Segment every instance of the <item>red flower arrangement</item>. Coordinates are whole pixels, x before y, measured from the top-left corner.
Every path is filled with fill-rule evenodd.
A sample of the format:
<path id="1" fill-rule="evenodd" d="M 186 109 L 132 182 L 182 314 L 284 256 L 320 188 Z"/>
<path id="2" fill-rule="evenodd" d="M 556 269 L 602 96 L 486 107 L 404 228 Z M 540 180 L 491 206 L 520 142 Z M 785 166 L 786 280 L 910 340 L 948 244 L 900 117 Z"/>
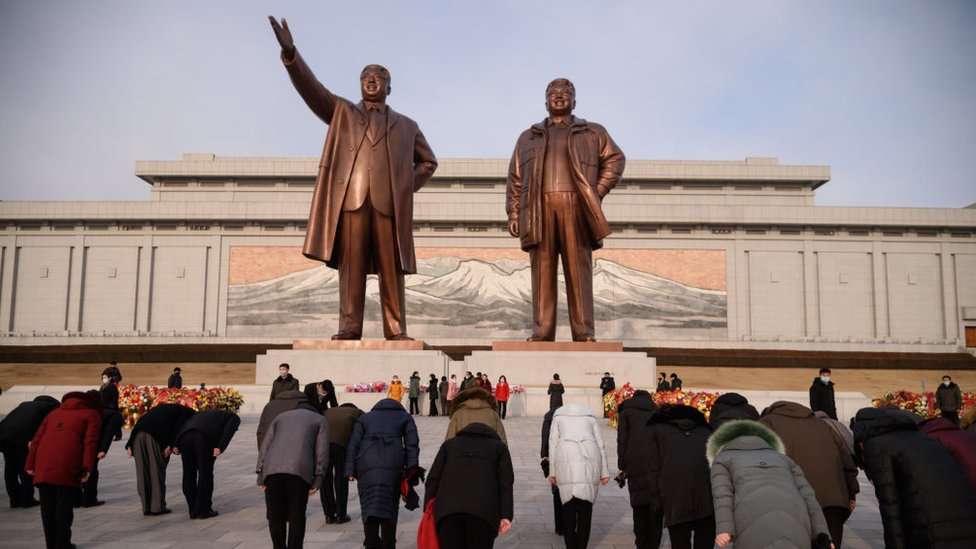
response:
<path id="1" fill-rule="evenodd" d="M 874 407 L 894 407 L 911 412 L 924 418 L 931 418 L 941 415 L 937 407 L 935 393 L 930 391 L 922 393 L 902 390 L 892 392 L 886 393 L 879 398 L 873 399 L 872 403 Z M 959 415 L 963 415 L 969 410 L 976 407 L 976 392 L 964 392 L 962 407 Z"/>
<path id="2" fill-rule="evenodd" d="M 659 406 L 667 404 L 692 406 L 702 412 L 707 418 L 714 403 L 720 394 L 708 392 L 697 392 L 678 390 L 679 391 L 657 392 L 651 393 L 653 401 Z M 604 408 L 608 415 L 610 427 L 616 428 L 618 421 L 618 410 L 621 403 L 632 397 L 635 391 L 628 382 L 621 387 L 604 396 Z"/>
<path id="3" fill-rule="evenodd" d="M 152 386 L 139 386 L 128 384 L 119 387 L 119 407 L 126 427 L 131 428 L 147 411 L 160 404 L 169 403 L 174 403 L 189 407 L 197 411 L 208 410 L 224 410 L 237 413 L 243 404 L 244 400 L 242 395 L 235 389 L 227 387 L 171 389 Z"/>
<path id="4" fill-rule="evenodd" d="M 388 385 L 383 381 L 375 381 L 371 383 L 361 383 L 346 385 L 345 392 L 362 393 L 383 393 L 387 391 Z"/>

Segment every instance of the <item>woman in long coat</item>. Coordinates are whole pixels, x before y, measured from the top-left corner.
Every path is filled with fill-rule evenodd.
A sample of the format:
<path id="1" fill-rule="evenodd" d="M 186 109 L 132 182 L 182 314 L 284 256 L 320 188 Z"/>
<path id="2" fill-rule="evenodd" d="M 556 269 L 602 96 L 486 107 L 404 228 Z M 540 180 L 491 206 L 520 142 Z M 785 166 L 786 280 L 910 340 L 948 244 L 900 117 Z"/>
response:
<path id="1" fill-rule="evenodd" d="M 550 403 L 549 410 L 555 410 L 563 405 L 563 396 L 565 389 L 561 381 L 558 373 L 554 374 L 547 391 L 550 398 Z"/>
<path id="2" fill-rule="evenodd" d="M 391 399 L 382 399 L 369 412 L 361 416 L 354 426 L 347 451 L 345 474 L 352 480 L 356 480 L 365 532 L 367 547 L 379 546 L 380 540 L 389 546 L 394 543 L 400 496 L 401 481 L 417 470 L 419 459 L 419 436 L 414 421 L 400 403 Z"/>

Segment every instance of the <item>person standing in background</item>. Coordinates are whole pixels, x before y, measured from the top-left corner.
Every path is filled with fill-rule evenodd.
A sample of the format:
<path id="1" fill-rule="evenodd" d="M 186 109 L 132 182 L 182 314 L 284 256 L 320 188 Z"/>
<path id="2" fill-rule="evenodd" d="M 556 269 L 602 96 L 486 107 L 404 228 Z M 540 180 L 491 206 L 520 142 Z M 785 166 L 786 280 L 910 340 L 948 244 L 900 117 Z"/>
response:
<path id="1" fill-rule="evenodd" d="M 460 391 L 461 390 L 458 385 L 455 374 L 451 374 L 449 383 L 448 387 L 447 398 L 448 406 L 446 410 L 449 416 L 453 412 L 453 402 L 455 398 Z"/>
<path id="2" fill-rule="evenodd" d="M 936 401 L 937 407 L 940 411 L 942 416 L 958 425 L 960 421 L 959 412 L 962 407 L 962 393 L 960 387 L 954 383 L 949 375 L 944 375 L 941 384 L 936 391 Z"/>
<path id="3" fill-rule="evenodd" d="M 43 395 L 20 404 L 0 421 L 0 446 L 4 459 L 4 474 L 6 489 L 11 508 L 27 508 L 40 504 L 34 497 L 34 481 L 24 468 L 29 451 L 29 444 L 47 415 L 60 406 L 58 400 L 50 396 Z"/>
<path id="4" fill-rule="evenodd" d="M 554 410 L 562 406 L 563 406 L 563 396 L 565 389 L 561 381 L 558 373 L 554 373 L 551 381 L 548 387 L 547 393 L 550 399 L 549 409 Z"/>
<path id="5" fill-rule="evenodd" d="M 409 411 L 411 415 L 420 415 L 421 413 L 419 405 L 420 387 L 420 377 L 418 372 L 414 371 L 409 379 L 409 385 L 408 394 L 410 410 Z"/>
<path id="6" fill-rule="evenodd" d="M 101 378 L 102 382 L 99 390 L 102 401 L 103 408 L 112 410 L 119 411 L 119 393 L 118 386 L 121 382 L 122 378 L 122 374 L 115 361 L 112 361 L 109 367 L 103 370 Z M 120 441 L 122 437 L 122 431 L 120 426 L 114 434 L 114 441 Z"/>
<path id="7" fill-rule="evenodd" d="M 604 372 L 604 376 L 601 380 L 600 386 L 601 392 L 601 403 L 605 403 L 606 399 L 606 395 L 612 392 L 616 389 L 615 385 L 615 381 L 610 372 Z M 608 417 L 608 412 L 604 404 L 604 418 Z"/>
<path id="8" fill-rule="evenodd" d="M 404 391 L 404 388 L 401 381 L 399 379 L 395 374 L 392 378 L 392 380 L 387 392 L 387 397 L 398 402 L 401 402 Z"/>
<path id="9" fill-rule="evenodd" d="M 499 377 L 499 378 L 495 388 L 495 398 L 498 404 L 500 417 L 504 420 L 506 418 L 508 401 L 510 397 L 510 387 L 505 376 L 503 375 Z"/>
<path id="10" fill-rule="evenodd" d="M 326 410 L 325 417 L 328 424 L 329 442 L 329 459 L 322 486 L 320 497 L 327 524 L 343 524 L 351 521 L 347 511 L 349 480 L 345 473 L 345 465 L 347 457 L 347 450 L 354 426 L 363 412 L 352 403 L 345 403 L 340 406 Z"/>
<path id="11" fill-rule="evenodd" d="M 450 411 L 448 408 L 448 395 L 450 387 L 450 383 L 448 381 L 446 376 L 441 376 L 438 389 L 440 408 L 442 415 L 449 415 Z"/>
<path id="12" fill-rule="evenodd" d="M 679 378 L 677 374 L 673 372 L 670 376 L 670 391 L 677 391 L 682 390 L 683 385 L 683 381 Z"/>
<path id="13" fill-rule="evenodd" d="M 440 397 L 440 394 L 438 388 L 438 380 L 435 374 L 430 374 L 430 376 L 427 390 L 427 394 L 429 402 L 429 417 L 436 417 L 438 414 L 437 403 Z"/>
<path id="14" fill-rule="evenodd" d="M 666 372 L 660 372 L 659 375 L 658 386 L 657 384 L 656 392 L 667 392 L 671 391 L 671 387 L 668 381 Z"/>
<path id="15" fill-rule="evenodd" d="M 467 371 L 459 387 L 459 392 L 469 388 L 473 386 L 475 382 L 475 380 L 470 371 Z"/>
<path id="16" fill-rule="evenodd" d="M 290 374 L 290 366 L 286 363 L 279 364 L 279 377 L 274 380 L 271 393 L 270 400 L 274 400 L 277 395 L 282 392 L 291 390 L 300 391 L 301 388 L 299 380 Z"/>
<path id="17" fill-rule="evenodd" d="M 183 380 L 181 374 L 181 368 L 177 367 L 173 369 L 173 373 L 169 376 L 167 384 L 167 388 L 176 389 L 181 389 L 183 386 Z"/>
<path id="18" fill-rule="evenodd" d="M 489 394 L 493 394 L 493 388 L 487 373 L 483 373 L 482 376 L 482 385 L 481 383 L 482 388 L 486 390 Z"/>
<path id="19" fill-rule="evenodd" d="M 825 367 L 820 369 L 819 373 L 819 377 L 814 379 L 809 391 L 810 408 L 813 412 L 822 411 L 828 415 L 831 419 L 837 419 L 834 384 L 831 380 L 831 370 Z"/>

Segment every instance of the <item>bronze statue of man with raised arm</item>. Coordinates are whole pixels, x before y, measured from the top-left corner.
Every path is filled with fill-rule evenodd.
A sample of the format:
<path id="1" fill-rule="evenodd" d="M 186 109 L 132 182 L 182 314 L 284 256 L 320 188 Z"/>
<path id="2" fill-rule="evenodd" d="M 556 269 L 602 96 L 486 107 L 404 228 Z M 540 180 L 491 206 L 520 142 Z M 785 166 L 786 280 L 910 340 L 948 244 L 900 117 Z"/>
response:
<path id="1" fill-rule="evenodd" d="M 592 281 L 592 251 L 602 246 L 602 240 L 612 232 L 602 210 L 602 200 L 620 180 L 625 166 L 625 157 L 603 126 L 572 116 L 575 105 L 575 87 L 568 79 L 560 78 L 551 82 L 546 88 L 546 104 L 549 116 L 522 133 L 518 139 L 509 167 L 506 208 L 510 235 L 520 238 L 521 248 L 530 254 L 532 285 L 533 331 L 529 341 L 554 341 L 556 329 L 558 267 L 561 256 L 565 279 L 571 332 L 574 341 L 595 341 Z"/>
<path id="2" fill-rule="evenodd" d="M 268 17 L 281 48 L 281 58 L 295 87 L 310 109 L 329 126 L 322 154 L 311 206 L 303 253 L 307 257 L 318 260 L 339 271 L 340 299 L 340 327 L 333 340 L 361 340 L 367 274 L 378 273 L 384 336 L 389 340 L 407 340 L 405 316 L 404 275 L 417 272 L 412 229 L 413 196 L 431 177 L 437 166 L 436 158 L 416 122 L 389 107 L 385 101 L 391 90 L 389 70 L 379 65 L 367 65 L 360 74 L 362 101 L 355 103 L 333 94 L 319 82 L 298 52 L 286 21 Z"/>

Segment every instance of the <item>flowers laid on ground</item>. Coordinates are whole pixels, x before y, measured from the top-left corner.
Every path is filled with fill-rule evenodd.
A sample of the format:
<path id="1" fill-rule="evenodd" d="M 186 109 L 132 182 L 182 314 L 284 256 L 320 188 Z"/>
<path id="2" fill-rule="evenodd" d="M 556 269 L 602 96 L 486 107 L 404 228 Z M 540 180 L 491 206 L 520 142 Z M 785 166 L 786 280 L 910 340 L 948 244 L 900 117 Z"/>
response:
<path id="1" fill-rule="evenodd" d="M 139 386 L 128 384 L 119 387 L 119 407 L 126 427 L 132 427 L 142 415 L 157 405 L 167 403 L 174 403 L 189 407 L 197 411 L 208 410 L 224 410 L 238 413 L 244 401 L 243 397 L 236 389 L 228 387 L 198 388 L 187 388 L 177 389 L 152 386 Z"/>
<path id="2" fill-rule="evenodd" d="M 873 407 L 894 407 L 911 412 L 924 418 L 938 417 L 940 413 L 936 405 L 936 397 L 934 392 L 926 392 L 922 393 L 902 390 L 886 393 L 880 397 L 872 400 Z M 963 392 L 963 406 L 960 412 L 960 416 L 976 406 L 976 392 Z"/>
<path id="3" fill-rule="evenodd" d="M 382 393 L 387 391 L 388 385 L 383 381 L 376 381 L 369 383 L 359 383 L 346 385 L 345 390 L 346 392 L 361 393 Z"/>
<path id="4" fill-rule="evenodd" d="M 679 390 L 664 392 L 651 392 L 652 398 L 658 406 L 667 404 L 692 406 L 702 412 L 707 418 L 714 403 L 720 394 L 711 392 L 698 392 Z M 618 408 L 626 400 L 632 397 L 635 391 L 629 383 L 625 383 L 623 386 L 605 395 L 604 400 L 604 408 L 608 415 L 610 426 L 616 428 L 618 420 Z"/>
<path id="5" fill-rule="evenodd" d="M 515 384 L 517 385 L 510 385 L 510 393 L 513 394 L 520 394 L 525 392 L 525 389 L 523 385 Z"/>

